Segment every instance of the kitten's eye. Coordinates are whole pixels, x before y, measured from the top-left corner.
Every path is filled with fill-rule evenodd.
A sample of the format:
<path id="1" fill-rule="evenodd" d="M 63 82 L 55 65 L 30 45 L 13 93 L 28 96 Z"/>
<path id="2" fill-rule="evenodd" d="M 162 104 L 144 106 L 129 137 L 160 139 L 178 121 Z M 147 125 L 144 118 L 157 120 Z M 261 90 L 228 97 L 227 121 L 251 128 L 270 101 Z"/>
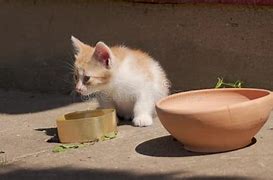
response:
<path id="1" fill-rule="evenodd" d="M 90 79 L 90 76 L 84 76 L 83 79 L 83 83 L 87 83 Z"/>

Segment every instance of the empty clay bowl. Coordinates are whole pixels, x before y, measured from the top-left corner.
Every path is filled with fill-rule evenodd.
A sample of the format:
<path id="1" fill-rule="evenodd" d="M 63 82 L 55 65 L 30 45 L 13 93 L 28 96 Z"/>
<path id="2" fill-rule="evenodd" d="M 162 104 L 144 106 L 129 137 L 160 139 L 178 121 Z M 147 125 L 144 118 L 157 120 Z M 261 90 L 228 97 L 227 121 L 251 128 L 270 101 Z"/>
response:
<path id="1" fill-rule="evenodd" d="M 114 109 L 97 109 L 95 110 L 79 111 L 71 113 L 66 114 L 62 116 L 57 119 L 57 124 L 58 136 L 61 143 L 78 143 L 89 142 L 94 140 L 99 139 L 105 135 L 113 132 L 117 132 L 117 123 L 115 111 Z"/>
<path id="2" fill-rule="evenodd" d="M 268 90 L 244 88 L 236 89 L 218 89 L 198 90 L 174 94 L 160 100 L 156 105 L 157 114 L 161 122 L 171 135 L 184 144 L 184 148 L 191 151 L 200 152 L 219 152 L 237 149 L 244 147 L 250 144 L 252 139 L 265 123 L 268 118 L 273 107 L 273 94 Z"/>

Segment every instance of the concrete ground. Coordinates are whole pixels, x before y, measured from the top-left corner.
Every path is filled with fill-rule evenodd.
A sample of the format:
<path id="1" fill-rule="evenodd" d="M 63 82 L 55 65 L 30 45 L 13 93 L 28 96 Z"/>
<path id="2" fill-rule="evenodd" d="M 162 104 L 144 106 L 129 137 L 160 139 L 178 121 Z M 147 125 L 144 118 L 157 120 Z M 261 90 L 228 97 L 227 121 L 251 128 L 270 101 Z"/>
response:
<path id="1" fill-rule="evenodd" d="M 256 137 L 257 141 L 256 143 L 246 148 L 229 152 L 216 154 L 204 155 L 187 152 L 180 143 L 173 140 L 162 126 L 157 118 L 153 126 L 145 128 L 140 128 L 134 127 L 127 123 L 119 126 L 119 132 L 117 138 L 112 140 L 97 143 L 82 148 L 69 150 L 62 153 L 53 153 L 52 150 L 57 143 L 46 141 L 54 136 L 56 129 L 55 118 L 66 112 L 85 109 L 93 105 L 90 103 L 79 103 L 74 101 L 71 97 L 55 95 L 32 94 L 17 92 L 10 92 L 0 91 L 0 151 L 4 151 L 0 154 L 0 179 L 4 180 L 21 179 L 19 180 L 49 179 L 53 180 L 58 179 L 81 179 L 85 180 L 90 179 L 184 179 L 190 180 L 195 179 L 199 180 L 214 179 L 272 179 L 273 171 L 273 133 L 272 129 L 273 125 L 273 117 L 272 115 L 267 123 Z"/>

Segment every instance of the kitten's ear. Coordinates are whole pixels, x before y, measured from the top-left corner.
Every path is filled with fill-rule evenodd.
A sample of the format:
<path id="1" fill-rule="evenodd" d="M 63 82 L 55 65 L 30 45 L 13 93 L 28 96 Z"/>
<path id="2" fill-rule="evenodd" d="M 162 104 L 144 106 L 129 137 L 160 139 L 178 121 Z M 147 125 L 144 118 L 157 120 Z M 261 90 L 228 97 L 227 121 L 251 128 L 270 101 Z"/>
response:
<path id="1" fill-rule="evenodd" d="M 95 47 L 94 55 L 95 59 L 99 61 L 101 63 L 108 69 L 112 68 L 111 67 L 112 59 L 112 53 L 109 47 L 104 43 L 100 41 L 100 42 L 97 43 Z"/>
<path id="2" fill-rule="evenodd" d="M 77 55 L 85 45 L 86 46 L 85 44 L 78 39 L 73 36 L 71 36 L 71 40 L 73 45 L 76 52 Z"/>

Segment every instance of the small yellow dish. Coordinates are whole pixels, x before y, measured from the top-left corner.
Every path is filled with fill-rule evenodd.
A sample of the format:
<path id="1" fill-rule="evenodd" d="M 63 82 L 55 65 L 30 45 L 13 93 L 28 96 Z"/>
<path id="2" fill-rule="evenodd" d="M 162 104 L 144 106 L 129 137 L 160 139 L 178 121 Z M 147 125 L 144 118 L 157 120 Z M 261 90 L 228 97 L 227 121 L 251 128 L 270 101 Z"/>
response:
<path id="1" fill-rule="evenodd" d="M 58 136 L 61 143 L 81 143 L 93 141 L 102 137 L 110 133 L 117 132 L 117 124 L 116 113 L 114 109 L 98 109 L 94 110 L 78 111 L 66 114 L 58 118 L 56 122 L 58 131 Z"/>

